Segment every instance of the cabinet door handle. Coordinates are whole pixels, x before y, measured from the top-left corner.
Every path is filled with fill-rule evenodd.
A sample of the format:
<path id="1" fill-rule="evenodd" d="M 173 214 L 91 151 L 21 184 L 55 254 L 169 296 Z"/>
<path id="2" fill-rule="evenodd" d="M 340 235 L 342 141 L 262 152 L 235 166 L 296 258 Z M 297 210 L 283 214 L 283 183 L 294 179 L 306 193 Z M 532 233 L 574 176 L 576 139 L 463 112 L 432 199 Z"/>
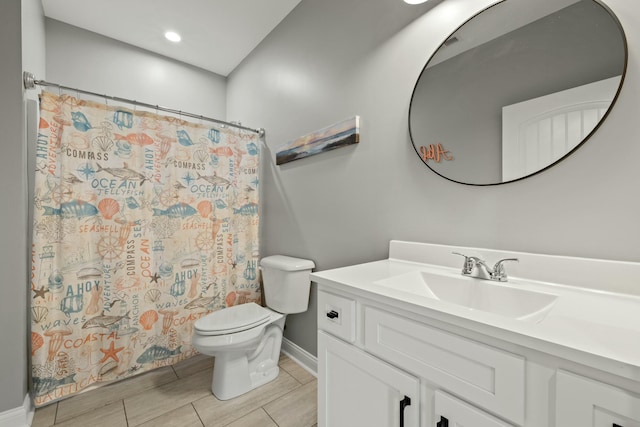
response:
<path id="1" fill-rule="evenodd" d="M 449 427 L 448 419 L 442 416 L 441 415 L 441 419 L 438 423 L 437 421 L 436 427 Z"/>
<path id="2" fill-rule="evenodd" d="M 326 313 L 326 316 L 331 319 L 334 319 L 339 317 L 339 313 L 337 311 L 333 310 L 330 310 L 332 311 Z"/>
<path id="3" fill-rule="evenodd" d="M 410 406 L 411 404 L 411 399 L 407 396 L 405 395 L 403 399 L 399 402 L 400 408 L 400 422 L 399 427 L 404 427 L 404 413 L 406 406 Z"/>
<path id="4" fill-rule="evenodd" d="M 620 425 L 619 424 L 613 423 L 612 427 L 624 427 Z"/>

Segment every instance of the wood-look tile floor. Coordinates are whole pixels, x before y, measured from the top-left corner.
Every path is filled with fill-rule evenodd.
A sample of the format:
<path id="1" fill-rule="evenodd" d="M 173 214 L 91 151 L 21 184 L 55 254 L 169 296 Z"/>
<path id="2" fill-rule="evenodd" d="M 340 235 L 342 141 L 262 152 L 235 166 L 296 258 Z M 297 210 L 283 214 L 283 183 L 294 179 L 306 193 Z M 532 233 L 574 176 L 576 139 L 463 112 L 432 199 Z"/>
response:
<path id="1" fill-rule="evenodd" d="M 207 427 L 317 427 L 317 379 L 284 354 L 279 359 L 280 372 L 277 379 L 242 396 L 226 401 L 220 401 L 212 393 L 210 389 L 214 359 L 199 355 L 171 367 L 160 368 L 128 379 L 98 388 L 36 410 L 32 427 Z"/>

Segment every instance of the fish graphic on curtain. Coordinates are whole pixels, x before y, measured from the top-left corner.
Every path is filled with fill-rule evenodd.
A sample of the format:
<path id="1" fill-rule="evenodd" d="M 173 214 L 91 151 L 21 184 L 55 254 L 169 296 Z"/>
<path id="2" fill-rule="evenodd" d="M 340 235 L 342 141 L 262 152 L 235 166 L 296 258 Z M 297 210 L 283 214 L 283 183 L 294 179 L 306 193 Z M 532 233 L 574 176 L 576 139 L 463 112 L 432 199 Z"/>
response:
<path id="1" fill-rule="evenodd" d="M 174 118 L 43 92 L 40 101 L 40 120 L 37 143 L 32 258 L 31 293 L 33 390 L 37 407 L 78 392 L 95 383 L 116 380 L 177 362 L 197 353 L 190 341 L 195 321 L 208 313 L 232 305 L 261 301 L 257 271 L 258 254 L 258 136 L 251 132 L 193 123 Z"/>

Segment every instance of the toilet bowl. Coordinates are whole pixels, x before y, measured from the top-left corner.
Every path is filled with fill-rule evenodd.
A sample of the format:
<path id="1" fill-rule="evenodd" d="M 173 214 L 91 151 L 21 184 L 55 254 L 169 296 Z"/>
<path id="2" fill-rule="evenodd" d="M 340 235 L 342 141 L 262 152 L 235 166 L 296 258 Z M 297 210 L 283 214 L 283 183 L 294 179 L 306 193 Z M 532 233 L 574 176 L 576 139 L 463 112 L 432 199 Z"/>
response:
<path id="1" fill-rule="evenodd" d="M 275 379 L 279 372 L 278 363 L 281 346 L 286 314 L 304 312 L 308 307 L 309 290 L 310 286 L 309 274 L 315 266 L 312 261 L 283 256 L 271 256 L 263 259 L 259 265 L 263 275 L 265 298 L 268 308 L 254 303 L 248 303 L 221 309 L 195 321 L 192 343 L 200 353 L 216 357 L 212 382 L 212 391 L 219 400 L 227 400 L 238 396 Z"/>
<path id="2" fill-rule="evenodd" d="M 283 331 L 285 316 L 253 303 L 247 303 L 217 311 L 196 321 L 193 338 L 193 345 L 202 354 L 215 356 L 215 363 L 212 390 L 218 399 L 227 400 L 247 392 L 276 378 L 279 372 L 278 363 Z"/>

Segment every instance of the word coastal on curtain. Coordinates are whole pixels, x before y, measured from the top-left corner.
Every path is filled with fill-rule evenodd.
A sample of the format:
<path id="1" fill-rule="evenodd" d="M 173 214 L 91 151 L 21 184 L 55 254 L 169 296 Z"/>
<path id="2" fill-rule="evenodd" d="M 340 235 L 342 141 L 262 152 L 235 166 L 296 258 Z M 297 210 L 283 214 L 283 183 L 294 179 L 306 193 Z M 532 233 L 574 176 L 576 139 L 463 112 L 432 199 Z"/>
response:
<path id="1" fill-rule="evenodd" d="M 185 359 L 196 353 L 190 341 L 196 319 L 223 307 L 261 300 L 258 273 L 258 136 L 251 132 L 188 122 L 174 118 L 44 92 L 40 100 L 40 120 L 37 147 L 31 287 L 32 319 L 31 345 L 34 395 L 36 406 L 73 394 L 97 382 L 119 379 Z"/>

